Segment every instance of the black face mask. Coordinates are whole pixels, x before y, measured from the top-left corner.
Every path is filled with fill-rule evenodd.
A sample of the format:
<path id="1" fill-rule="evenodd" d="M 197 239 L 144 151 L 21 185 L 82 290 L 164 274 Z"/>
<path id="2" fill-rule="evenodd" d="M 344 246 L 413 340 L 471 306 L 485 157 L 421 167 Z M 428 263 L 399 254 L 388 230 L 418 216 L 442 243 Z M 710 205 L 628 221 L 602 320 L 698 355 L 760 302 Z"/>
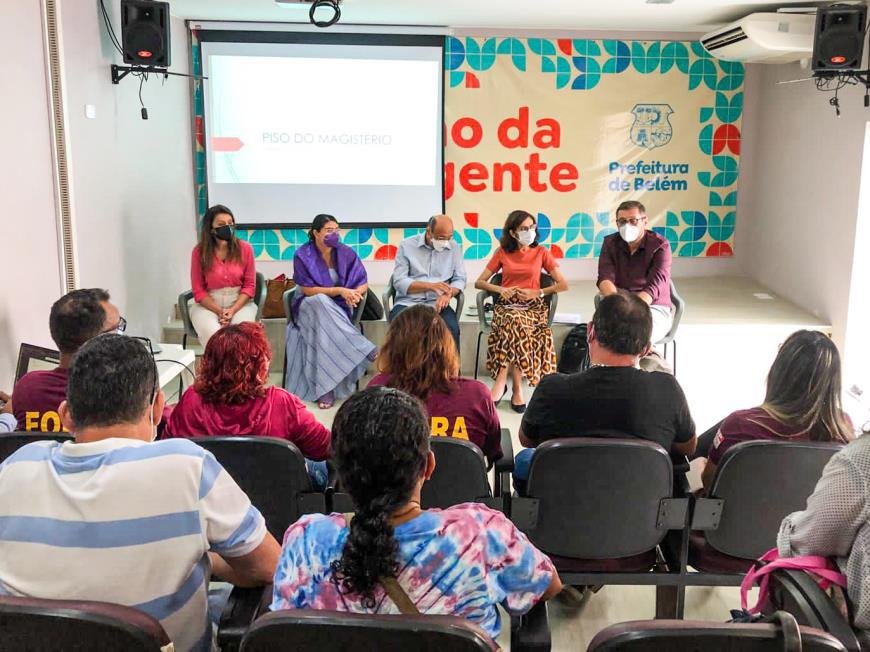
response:
<path id="1" fill-rule="evenodd" d="M 234 225 L 224 225 L 212 230 L 213 235 L 218 239 L 224 241 L 231 241 L 234 236 Z"/>

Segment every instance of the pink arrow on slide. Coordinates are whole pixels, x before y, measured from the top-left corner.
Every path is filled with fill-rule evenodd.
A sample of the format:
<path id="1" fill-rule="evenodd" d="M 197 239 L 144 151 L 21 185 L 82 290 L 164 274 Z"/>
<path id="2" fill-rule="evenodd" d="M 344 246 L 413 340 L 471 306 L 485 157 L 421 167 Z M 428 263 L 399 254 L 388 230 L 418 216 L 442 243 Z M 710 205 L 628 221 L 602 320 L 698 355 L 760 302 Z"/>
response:
<path id="1" fill-rule="evenodd" d="M 245 145 L 238 137 L 212 137 L 212 148 L 214 151 L 229 152 L 235 152 L 240 150 Z"/>

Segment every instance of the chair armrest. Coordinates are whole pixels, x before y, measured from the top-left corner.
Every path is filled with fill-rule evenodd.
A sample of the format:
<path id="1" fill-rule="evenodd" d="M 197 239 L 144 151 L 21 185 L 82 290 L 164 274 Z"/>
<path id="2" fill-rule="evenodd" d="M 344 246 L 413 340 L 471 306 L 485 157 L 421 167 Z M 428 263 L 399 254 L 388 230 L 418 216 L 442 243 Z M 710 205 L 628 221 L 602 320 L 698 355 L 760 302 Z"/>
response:
<path id="1" fill-rule="evenodd" d="M 384 317 L 387 322 L 389 322 L 390 306 L 392 296 L 394 296 L 394 290 L 392 286 L 392 279 L 387 287 L 387 288 L 382 294 L 381 299 L 384 311 Z"/>
<path id="2" fill-rule="evenodd" d="M 456 310 L 457 320 L 460 320 L 464 307 L 464 293 L 461 289 L 455 297 L 456 303 Z"/>
<path id="3" fill-rule="evenodd" d="M 189 303 L 193 299 L 194 295 L 193 290 L 188 290 L 181 293 L 178 298 L 178 312 L 183 324 L 184 329 L 188 336 L 197 336 L 191 321 Z"/>
<path id="4" fill-rule="evenodd" d="M 479 325 L 482 332 L 488 332 L 489 328 L 485 316 L 485 302 L 488 294 L 489 293 L 481 289 L 476 296 L 476 302 L 478 314 Z"/>
<path id="5" fill-rule="evenodd" d="M 509 429 L 501 428 L 501 448 L 503 454 L 501 458 L 495 461 L 494 466 L 495 473 L 494 482 L 494 496 L 505 496 L 510 494 L 510 475 L 513 471 L 514 467 L 514 459 L 512 439 Z"/>
<path id="6" fill-rule="evenodd" d="M 256 321 L 260 320 L 262 316 L 262 311 L 267 294 L 267 285 L 265 277 L 261 272 L 256 272 L 255 295 L 253 299 L 257 308 Z"/>
<path id="7" fill-rule="evenodd" d="M 510 649 L 519 652 L 532 651 L 550 652 L 552 644 L 546 602 L 539 602 L 527 613 L 522 616 L 511 617 L 511 632 Z"/>
<path id="8" fill-rule="evenodd" d="M 260 614 L 266 612 L 271 601 L 273 588 L 270 584 L 263 587 L 248 588 L 234 587 L 221 614 L 218 630 L 218 645 L 222 652 L 234 652 L 239 650 L 243 638 L 253 622 Z"/>
<path id="9" fill-rule="evenodd" d="M 501 428 L 501 438 L 500 443 L 503 456 L 495 462 L 494 466 L 497 472 L 512 472 L 514 467 L 514 459 L 513 444 L 511 434 L 509 428 Z"/>
<path id="10" fill-rule="evenodd" d="M 297 290 L 297 288 L 292 288 L 284 291 L 282 298 L 282 303 L 284 307 L 285 315 L 287 319 L 288 323 L 293 323 L 293 319 L 291 307 L 293 302 L 294 294 Z"/>
<path id="11" fill-rule="evenodd" d="M 552 327 L 557 309 L 559 300 L 558 293 L 551 294 L 551 299 L 548 312 L 548 326 Z"/>

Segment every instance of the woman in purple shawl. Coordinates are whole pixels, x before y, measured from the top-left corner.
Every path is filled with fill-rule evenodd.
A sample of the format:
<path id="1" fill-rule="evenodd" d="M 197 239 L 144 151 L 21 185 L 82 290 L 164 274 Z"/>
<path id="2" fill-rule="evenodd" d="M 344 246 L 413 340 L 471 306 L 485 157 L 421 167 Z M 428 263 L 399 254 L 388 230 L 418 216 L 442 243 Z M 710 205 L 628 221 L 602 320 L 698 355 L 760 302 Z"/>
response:
<path id="1" fill-rule="evenodd" d="M 293 262 L 293 277 L 297 287 L 291 309 L 293 319 L 288 323 L 286 352 L 287 360 L 286 389 L 304 400 L 317 401 L 321 410 L 331 407 L 335 400 L 349 396 L 375 356 L 376 347 L 354 327 L 351 320 L 353 311 L 367 296 L 367 274 L 357 254 L 349 247 L 340 243 L 339 226 L 334 216 L 321 214 L 316 216 L 309 232 L 309 243 L 296 250 Z"/>

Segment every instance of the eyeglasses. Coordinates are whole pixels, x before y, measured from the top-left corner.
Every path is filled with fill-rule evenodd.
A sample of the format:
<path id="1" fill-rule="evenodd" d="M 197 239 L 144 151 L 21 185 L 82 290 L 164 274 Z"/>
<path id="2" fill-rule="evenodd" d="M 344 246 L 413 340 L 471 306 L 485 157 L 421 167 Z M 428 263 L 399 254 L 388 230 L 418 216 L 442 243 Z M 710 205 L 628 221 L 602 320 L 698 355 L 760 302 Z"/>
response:
<path id="1" fill-rule="evenodd" d="M 522 226 L 515 229 L 519 232 L 525 232 L 534 231 L 535 229 L 535 225 L 530 225 L 532 226 Z"/>
<path id="2" fill-rule="evenodd" d="M 636 226 L 643 221 L 647 217 L 643 217 L 623 218 L 617 218 L 616 223 L 619 227 L 629 224 L 633 226 Z"/>
<path id="3" fill-rule="evenodd" d="M 124 317 L 120 317 L 118 323 L 114 326 L 102 331 L 103 334 L 108 333 L 122 333 L 126 332 L 127 325 L 127 321 Z"/>

